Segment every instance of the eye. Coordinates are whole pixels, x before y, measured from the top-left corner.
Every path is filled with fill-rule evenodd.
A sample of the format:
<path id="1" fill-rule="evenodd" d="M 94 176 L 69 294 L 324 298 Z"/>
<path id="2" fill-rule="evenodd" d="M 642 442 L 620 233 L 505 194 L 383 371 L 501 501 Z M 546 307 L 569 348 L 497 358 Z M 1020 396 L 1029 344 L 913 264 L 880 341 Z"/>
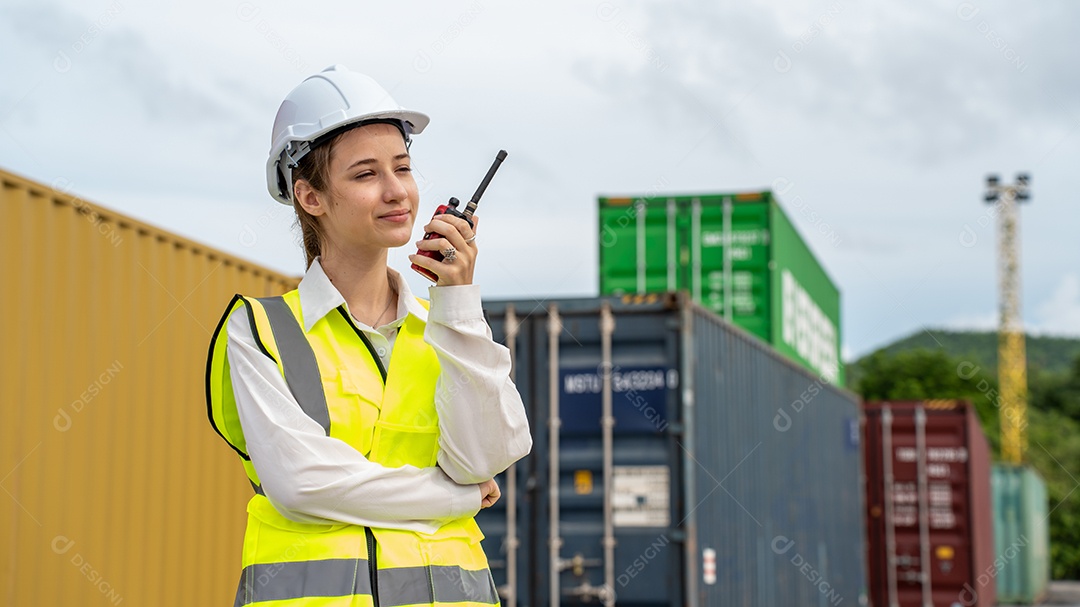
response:
<path id="1" fill-rule="evenodd" d="M 366 171 L 355 176 L 354 179 L 359 180 L 372 176 L 374 173 L 370 171 Z"/>
<path id="2" fill-rule="evenodd" d="M 411 173 L 412 171 L 411 167 L 409 166 L 402 166 L 397 169 L 397 170 L 402 172 Z"/>

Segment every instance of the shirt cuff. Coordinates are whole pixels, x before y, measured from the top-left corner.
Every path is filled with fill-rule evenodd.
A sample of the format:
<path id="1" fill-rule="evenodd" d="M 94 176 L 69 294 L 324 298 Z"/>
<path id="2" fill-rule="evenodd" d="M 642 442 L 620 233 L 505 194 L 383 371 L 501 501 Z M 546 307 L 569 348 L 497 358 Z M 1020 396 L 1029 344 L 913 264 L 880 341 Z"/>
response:
<path id="1" fill-rule="evenodd" d="M 484 319 L 479 285 L 434 286 L 429 287 L 430 308 L 428 312 L 428 322 L 436 322 L 440 324 L 446 324 L 454 322 L 480 320 Z"/>
<path id="2" fill-rule="evenodd" d="M 480 511 L 482 503 L 482 498 L 478 485 L 455 485 L 451 490 L 451 514 L 450 519 L 455 519 L 474 516 Z"/>

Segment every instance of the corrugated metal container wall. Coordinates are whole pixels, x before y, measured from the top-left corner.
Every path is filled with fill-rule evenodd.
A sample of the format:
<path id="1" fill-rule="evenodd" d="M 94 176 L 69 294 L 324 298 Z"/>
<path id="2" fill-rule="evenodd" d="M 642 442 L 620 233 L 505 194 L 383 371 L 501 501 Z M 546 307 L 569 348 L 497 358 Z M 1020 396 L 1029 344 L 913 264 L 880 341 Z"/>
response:
<path id="1" fill-rule="evenodd" d="M 5 605 L 139 605 L 178 606 L 228 604 L 236 592 L 247 497 L 251 490 L 235 457 L 208 425 L 204 397 L 204 368 L 210 333 L 235 291 L 268 296 L 291 288 L 295 281 L 94 205 L 76 197 L 8 173 L 0 172 L 0 244 L 11 291 L 5 298 L 0 328 L 7 344 L 0 367 L 0 489 L 0 546 L 0 601 Z"/>
<path id="2" fill-rule="evenodd" d="M 1050 568 L 1047 490 L 1044 481 L 1032 468 L 995 463 L 992 473 L 995 539 L 997 562 L 1001 563 L 1001 569 L 981 572 L 992 578 L 996 573 L 998 600 L 1004 604 L 1037 604 L 1044 598 L 1048 589 Z"/>
<path id="3" fill-rule="evenodd" d="M 485 301 L 485 308 L 495 338 L 508 344 L 515 356 L 515 374 L 534 432 L 533 452 L 499 479 L 505 498 L 479 515 L 492 570 L 507 607 L 549 605 L 554 594 L 563 605 L 595 604 L 616 595 L 619 606 L 695 605 L 750 606 L 858 604 L 864 585 L 863 528 L 855 523 L 862 514 L 858 443 L 858 406 L 854 395 L 831 387 L 743 331 L 680 296 L 650 296 L 533 302 Z"/>
<path id="4" fill-rule="evenodd" d="M 643 294 L 686 289 L 695 301 L 756 336 L 774 345 L 780 352 L 837 385 L 846 383 L 840 355 L 840 293 L 770 191 L 692 196 L 599 197 L 599 290 L 602 295 Z"/>
<path id="5" fill-rule="evenodd" d="M 906 607 L 968 605 L 995 606 L 996 585 L 986 572 L 993 571 L 994 547 L 990 489 L 990 452 L 974 408 L 969 402 L 949 400 L 930 401 L 865 403 L 864 445 L 867 503 L 866 521 L 870 605 Z"/>

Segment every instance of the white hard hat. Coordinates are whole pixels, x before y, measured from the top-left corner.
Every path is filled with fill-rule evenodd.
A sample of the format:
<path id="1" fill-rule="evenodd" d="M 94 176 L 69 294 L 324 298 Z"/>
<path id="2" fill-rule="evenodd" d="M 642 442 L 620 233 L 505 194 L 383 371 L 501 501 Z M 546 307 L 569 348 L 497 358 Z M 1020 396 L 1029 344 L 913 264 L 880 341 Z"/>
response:
<path id="1" fill-rule="evenodd" d="M 410 133 L 421 133 L 431 119 L 426 114 L 405 109 L 398 105 L 386 90 L 370 77 L 350 70 L 340 65 L 334 65 L 306 79 L 290 92 L 281 105 L 274 122 L 272 144 L 267 165 L 267 183 L 270 194 L 281 203 L 291 205 L 292 171 L 304 156 L 324 140 L 335 135 L 344 128 L 375 120 L 398 121 L 407 141 Z"/>

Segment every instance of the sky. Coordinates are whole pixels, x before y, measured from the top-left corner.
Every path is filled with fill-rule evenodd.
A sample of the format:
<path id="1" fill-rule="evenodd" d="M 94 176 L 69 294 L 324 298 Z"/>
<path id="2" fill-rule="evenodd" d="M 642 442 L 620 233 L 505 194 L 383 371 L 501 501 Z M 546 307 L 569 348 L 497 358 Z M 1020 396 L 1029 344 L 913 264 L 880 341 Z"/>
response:
<path id="1" fill-rule="evenodd" d="M 420 187 L 422 219 L 449 197 L 468 198 L 499 148 L 510 154 L 482 201 L 476 280 L 487 298 L 597 295 L 597 196 L 773 190 L 842 293 L 842 352 L 847 360 L 926 328 L 992 329 L 997 322 L 996 221 L 981 197 L 988 172 L 1011 184 L 1017 172 L 1031 172 L 1032 198 L 1021 210 L 1023 321 L 1031 333 L 1080 336 L 1080 170 L 1080 71 L 1075 33 L 1080 4 L 1065 1 L 881 3 L 829 0 L 809 2 L 565 1 L 525 4 L 481 0 L 395 3 L 159 2 L 36 0 L 3 3 L 0 17 L 0 167 L 282 272 L 299 276 L 305 268 L 291 209 L 269 198 L 264 173 L 274 115 L 283 97 L 305 77 L 335 63 L 372 75 L 404 106 L 427 113 L 433 121 L 411 146 Z M 391 252 L 391 265 L 404 271 L 411 247 Z M 405 271 L 411 287 L 421 293 L 426 281 Z"/>

